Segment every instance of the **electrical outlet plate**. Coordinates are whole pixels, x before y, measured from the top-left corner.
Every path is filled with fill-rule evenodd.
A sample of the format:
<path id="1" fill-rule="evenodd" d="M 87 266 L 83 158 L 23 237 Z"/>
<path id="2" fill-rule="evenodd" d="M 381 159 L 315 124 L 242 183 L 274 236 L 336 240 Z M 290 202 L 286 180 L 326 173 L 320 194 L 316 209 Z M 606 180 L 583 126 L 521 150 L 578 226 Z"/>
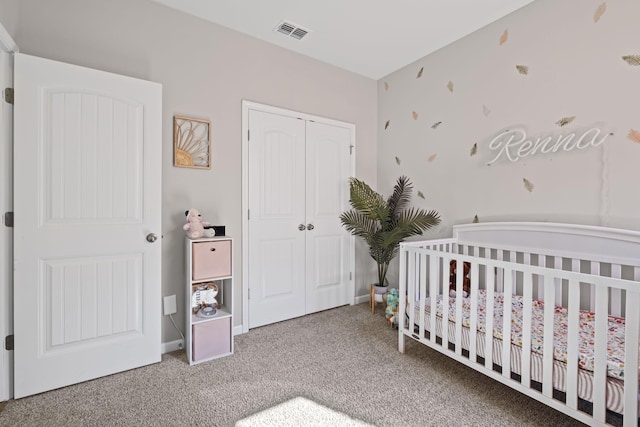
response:
<path id="1" fill-rule="evenodd" d="M 172 295 L 164 297 L 164 315 L 176 314 L 177 310 L 176 299 L 176 295 Z"/>

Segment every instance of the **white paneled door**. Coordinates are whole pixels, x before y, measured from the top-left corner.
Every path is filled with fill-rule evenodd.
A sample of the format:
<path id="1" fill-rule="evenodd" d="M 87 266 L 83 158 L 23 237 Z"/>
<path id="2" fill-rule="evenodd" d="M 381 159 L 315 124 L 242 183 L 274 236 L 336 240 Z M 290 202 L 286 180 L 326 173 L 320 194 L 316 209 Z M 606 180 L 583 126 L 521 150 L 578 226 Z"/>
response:
<path id="1" fill-rule="evenodd" d="M 350 278 L 350 259 L 351 237 L 340 224 L 339 215 L 349 208 L 349 191 L 348 180 L 351 175 L 351 130 L 346 128 L 306 120 L 306 168 L 305 172 L 306 188 L 305 194 L 307 227 L 305 236 L 306 276 L 306 314 L 347 304 L 352 302 L 350 298 L 353 287 Z"/>
<path id="2" fill-rule="evenodd" d="M 256 327 L 351 303 L 353 283 L 351 273 L 352 239 L 340 225 L 339 214 L 349 207 L 348 181 L 352 168 L 351 148 L 352 132 L 350 128 L 255 110 L 249 110 L 248 175 L 248 241 L 249 327 Z"/>
<path id="3" fill-rule="evenodd" d="M 159 84 L 20 54 L 15 55 L 14 155 L 15 228 L 14 233 L 14 328 L 15 342 L 14 365 L 14 396 L 18 398 L 160 361 L 161 241 L 161 133 L 162 89 Z"/>

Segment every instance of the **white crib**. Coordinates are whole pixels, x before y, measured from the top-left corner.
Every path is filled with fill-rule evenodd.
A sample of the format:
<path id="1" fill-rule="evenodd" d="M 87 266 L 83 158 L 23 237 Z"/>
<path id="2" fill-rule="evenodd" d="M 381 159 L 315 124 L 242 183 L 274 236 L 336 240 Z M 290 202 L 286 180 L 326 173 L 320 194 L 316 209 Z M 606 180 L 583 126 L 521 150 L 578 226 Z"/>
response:
<path id="1" fill-rule="evenodd" d="M 399 351 L 404 353 L 405 337 L 412 338 L 496 380 L 576 419 L 590 425 L 606 425 L 611 418 L 627 427 L 638 425 L 638 350 L 640 322 L 640 232 L 592 226 L 528 222 L 524 223 L 487 223 L 453 226 L 453 238 L 403 243 L 400 249 L 399 313 L 406 313 L 406 320 L 399 322 Z M 449 298 L 449 264 L 451 260 L 470 263 L 471 292 L 468 298 Z M 457 296 L 462 294 L 462 274 L 456 280 Z M 501 307 L 516 307 L 510 311 Z M 491 306 L 484 301 L 495 301 Z"/>

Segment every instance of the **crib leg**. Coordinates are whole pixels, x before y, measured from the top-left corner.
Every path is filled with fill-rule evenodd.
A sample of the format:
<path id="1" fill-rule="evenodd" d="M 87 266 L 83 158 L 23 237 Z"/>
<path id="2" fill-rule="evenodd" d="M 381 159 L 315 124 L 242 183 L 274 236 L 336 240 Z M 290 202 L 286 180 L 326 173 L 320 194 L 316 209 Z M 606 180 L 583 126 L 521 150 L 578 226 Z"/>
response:
<path id="1" fill-rule="evenodd" d="M 404 353 L 405 347 L 405 336 L 399 328 L 398 345 L 398 349 L 400 353 Z"/>

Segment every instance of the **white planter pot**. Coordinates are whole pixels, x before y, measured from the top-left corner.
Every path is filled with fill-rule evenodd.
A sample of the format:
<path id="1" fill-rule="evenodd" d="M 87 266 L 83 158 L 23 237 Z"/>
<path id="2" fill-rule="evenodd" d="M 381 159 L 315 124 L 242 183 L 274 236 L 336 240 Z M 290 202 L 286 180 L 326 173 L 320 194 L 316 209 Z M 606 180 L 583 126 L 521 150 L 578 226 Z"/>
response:
<path id="1" fill-rule="evenodd" d="M 374 284 L 373 288 L 374 290 L 374 297 L 376 302 L 384 302 L 383 297 L 384 294 L 388 291 L 389 287 L 390 286 L 378 286 Z"/>

